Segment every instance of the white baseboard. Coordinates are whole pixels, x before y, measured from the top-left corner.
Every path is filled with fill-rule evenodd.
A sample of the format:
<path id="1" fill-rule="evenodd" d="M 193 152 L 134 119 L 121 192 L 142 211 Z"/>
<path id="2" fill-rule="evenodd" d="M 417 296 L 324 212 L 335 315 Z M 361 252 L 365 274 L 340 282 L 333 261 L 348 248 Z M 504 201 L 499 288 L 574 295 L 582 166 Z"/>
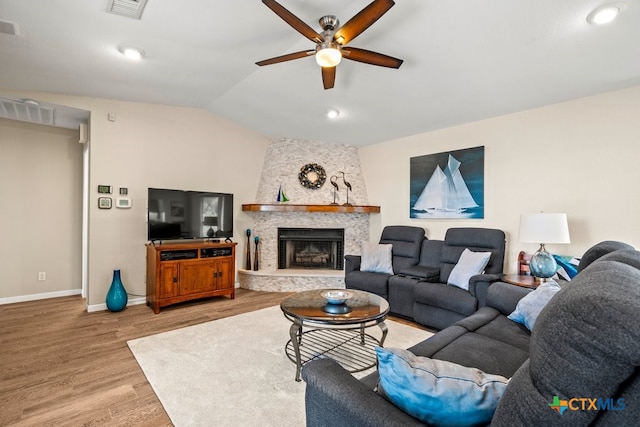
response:
<path id="1" fill-rule="evenodd" d="M 91 305 L 87 306 L 87 312 L 92 312 L 103 311 L 108 310 L 105 302 L 101 304 L 99 304 Z M 140 297 L 138 298 L 134 298 L 128 299 L 127 306 L 133 305 L 146 304 L 146 298 L 144 297 Z"/>
<path id="2" fill-rule="evenodd" d="M 0 298 L 0 305 L 16 303 L 53 298 L 76 295 L 81 295 L 81 289 L 72 289 L 74 290 L 69 290 L 27 295 L 11 297 Z M 87 306 L 87 311 L 91 312 L 107 310 L 106 302 L 102 304 L 99 304 Z M 129 298 L 127 305 L 133 305 L 146 304 L 146 297 Z"/>
<path id="3" fill-rule="evenodd" d="M 26 295 L 11 297 L 0 298 L 0 305 L 31 301 L 45 299 L 53 298 L 76 295 L 81 295 L 82 291 L 81 289 L 74 289 L 70 290 L 51 292 L 36 294 Z"/>

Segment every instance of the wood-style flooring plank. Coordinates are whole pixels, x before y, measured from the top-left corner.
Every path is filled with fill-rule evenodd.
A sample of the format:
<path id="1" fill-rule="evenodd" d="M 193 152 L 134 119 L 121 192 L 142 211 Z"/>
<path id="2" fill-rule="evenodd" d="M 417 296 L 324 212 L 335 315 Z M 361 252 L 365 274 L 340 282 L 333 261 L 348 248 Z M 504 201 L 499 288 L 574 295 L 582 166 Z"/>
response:
<path id="1" fill-rule="evenodd" d="M 5 305 L 0 305 L 0 426 L 172 426 L 170 420 L 125 342 L 129 340 L 278 305 L 289 293 L 261 292 L 237 289 L 235 299 L 220 297 L 186 303 L 164 308 L 157 315 L 146 305 L 135 305 L 117 313 L 107 312 L 86 313 L 85 300 L 78 296 L 67 297 Z M 393 318 L 397 321 L 415 326 L 413 323 Z"/>
<path id="2" fill-rule="evenodd" d="M 237 289 L 236 298 L 217 297 L 164 308 L 157 316 L 149 307 L 142 305 L 131 306 L 118 313 L 105 312 L 87 313 L 84 300 L 77 296 L 66 297 L 0 306 L 0 409 L 0 426 L 172 426 L 171 422 L 126 344 L 129 340 L 277 305 L 289 294 L 261 292 Z"/>

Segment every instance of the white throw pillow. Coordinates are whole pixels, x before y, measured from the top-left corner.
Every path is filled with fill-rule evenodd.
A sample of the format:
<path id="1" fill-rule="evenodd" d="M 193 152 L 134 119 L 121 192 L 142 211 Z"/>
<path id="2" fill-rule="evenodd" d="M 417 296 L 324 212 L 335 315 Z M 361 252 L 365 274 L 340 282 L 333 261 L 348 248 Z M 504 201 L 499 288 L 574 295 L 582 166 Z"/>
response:
<path id="1" fill-rule="evenodd" d="M 394 274 L 392 266 L 392 244 L 380 244 L 368 242 L 362 242 L 361 255 L 361 264 L 360 271 Z"/>
<path id="2" fill-rule="evenodd" d="M 457 263 L 452 270 L 448 279 L 448 284 L 467 290 L 469 289 L 469 279 L 474 275 L 482 273 L 489 261 L 492 252 L 474 252 L 466 248 L 461 255 Z"/>

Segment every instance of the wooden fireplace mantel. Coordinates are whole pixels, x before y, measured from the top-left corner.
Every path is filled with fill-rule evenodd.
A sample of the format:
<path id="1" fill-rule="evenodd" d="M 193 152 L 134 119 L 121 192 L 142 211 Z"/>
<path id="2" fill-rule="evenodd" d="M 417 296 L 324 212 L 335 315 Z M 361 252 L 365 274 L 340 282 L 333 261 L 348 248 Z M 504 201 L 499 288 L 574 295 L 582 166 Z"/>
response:
<path id="1" fill-rule="evenodd" d="M 375 213 L 380 213 L 380 206 L 360 205 L 352 205 L 348 206 L 342 205 L 326 205 L 304 204 L 276 203 L 278 204 L 242 204 L 242 211 L 259 212 L 314 212 L 337 213 L 364 213 L 368 214 Z"/>

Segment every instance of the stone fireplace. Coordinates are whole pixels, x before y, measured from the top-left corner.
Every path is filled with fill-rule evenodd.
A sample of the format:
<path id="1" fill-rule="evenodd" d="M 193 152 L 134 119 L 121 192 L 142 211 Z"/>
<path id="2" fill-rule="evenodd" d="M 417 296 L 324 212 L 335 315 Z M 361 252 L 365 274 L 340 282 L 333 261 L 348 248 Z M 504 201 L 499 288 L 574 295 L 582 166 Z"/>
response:
<path id="1" fill-rule="evenodd" d="M 279 269 L 278 238 L 278 230 L 295 228 L 302 229 L 340 229 L 344 230 L 343 254 L 360 254 L 361 241 L 369 239 L 369 214 L 361 213 L 289 212 L 247 212 L 253 220 L 252 234 L 260 236 L 260 270 L 256 271 L 239 269 L 238 274 L 239 283 L 242 288 L 261 291 L 278 292 L 292 292 L 313 289 L 338 288 L 344 288 L 344 275 L 343 266 L 339 269 L 317 268 L 305 268 L 298 266 L 291 268 Z M 241 255 L 239 265 L 243 265 Z M 345 256 L 341 256 L 342 263 Z M 242 254 L 241 250 L 236 253 Z"/>
<path id="2" fill-rule="evenodd" d="M 278 228 L 278 269 L 319 269 L 342 270 L 344 263 L 344 229 L 304 228 Z"/>
<path id="3" fill-rule="evenodd" d="M 348 201 L 357 207 L 368 205 L 366 191 L 360 164 L 358 150 L 356 146 L 285 139 L 273 139 L 267 148 L 263 170 L 254 201 L 244 203 L 266 205 L 271 208 L 260 210 L 246 210 L 243 204 L 242 229 L 251 228 L 251 241 L 259 235 L 259 253 L 260 267 L 258 271 L 240 268 L 237 275 L 240 287 L 253 290 L 276 292 L 292 292 L 313 289 L 344 288 L 344 254 L 360 254 L 361 241 L 369 241 L 370 211 L 360 209 L 328 209 L 334 200 L 333 186 L 329 184 L 331 176 L 340 176 L 338 183 L 340 188 L 336 195 L 337 206 L 344 206 L 347 188 L 340 172 L 344 172 L 345 179 L 353 186 Z M 326 184 L 319 188 L 309 189 L 300 184 L 299 177 L 301 167 L 310 163 L 315 163 L 322 166 L 326 172 Z M 319 229 L 320 235 L 313 238 L 306 247 L 295 249 L 300 236 L 291 235 L 291 230 L 297 231 Z M 237 250 L 239 266 L 245 266 L 245 243 L 242 239 Z M 289 201 L 285 203 L 276 202 L 280 189 L 287 194 Z M 338 243 L 338 238 L 326 230 L 342 230 L 342 243 Z M 279 235 L 282 230 L 287 230 L 283 242 Z M 304 209 L 309 206 L 315 206 L 321 209 Z M 284 249 L 284 262 L 281 255 Z"/>

